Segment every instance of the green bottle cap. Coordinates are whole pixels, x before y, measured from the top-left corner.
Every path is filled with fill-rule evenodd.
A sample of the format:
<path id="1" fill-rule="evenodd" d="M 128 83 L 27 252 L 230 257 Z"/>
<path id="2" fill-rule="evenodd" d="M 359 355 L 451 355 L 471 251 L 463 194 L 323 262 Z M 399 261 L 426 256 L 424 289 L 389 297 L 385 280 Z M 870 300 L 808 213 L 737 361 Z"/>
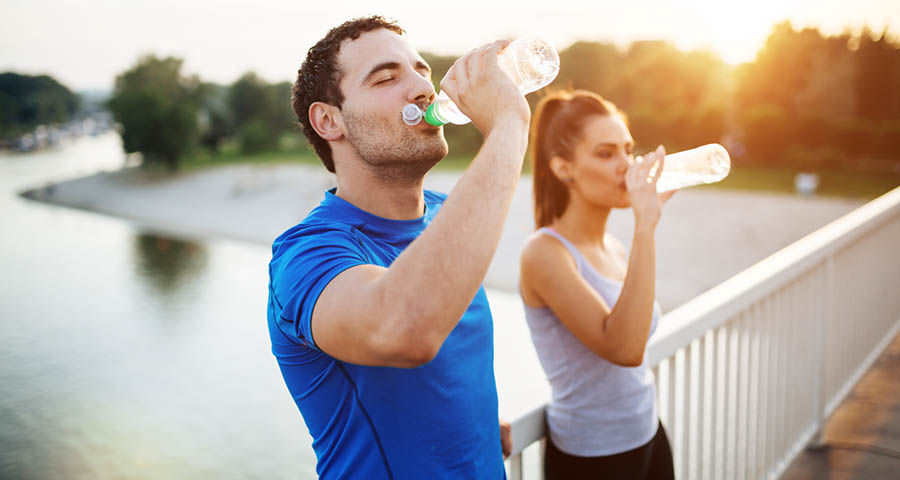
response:
<path id="1" fill-rule="evenodd" d="M 424 117 L 425 121 L 429 124 L 436 127 L 441 126 L 448 123 L 439 116 L 435 109 L 436 103 L 433 103 L 426 109 Z"/>

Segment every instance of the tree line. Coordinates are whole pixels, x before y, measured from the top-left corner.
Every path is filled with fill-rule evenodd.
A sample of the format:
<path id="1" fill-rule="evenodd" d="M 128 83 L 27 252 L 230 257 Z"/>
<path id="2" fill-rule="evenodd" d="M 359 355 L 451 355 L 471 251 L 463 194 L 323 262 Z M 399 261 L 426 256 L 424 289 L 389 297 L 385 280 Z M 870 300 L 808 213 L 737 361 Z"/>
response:
<path id="1" fill-rule="evenodd" d="M 611 43 L 577 42 L 560 52 L 561 68 L 557 79 L 543 90 L 528 96 L 532 106 L 548 91 L 566 88 L 589 89 L 614 102 L 625 114 L 640 151 L 664 144 L 670 152 L 713 142 L 726 144 L 737 162 L 788 166 L 800 170 L 839 168 L 859 170 L 900 171 L 900 41 L 886 30 L 878 34 L 867 29 L 856 35 L 847 33 L 827 37 L 815 28 L 798 29 L 785 22 L 775 26 L 754 60 L 733 68 L 708 51 L 682 51 L 663 41 L 637 41 L 622 49 Z M 472 127 L 446 129 L 448 141 L 460 151 L 474 152 L 479 145 L 477 132 Z M 453 62 L 453 57 L 426 56 L 439 80 Z"/>
<path id="2" fill-rule="evenodd" d="M 235 140 L 244 154 L 276 149 L 283 134 L 293 128 L 293 115 L 290 105 L 290 82 L 268 83 L 253 72 L 246 73 L 229 86 L 201 81 L 197 76 L 187 76 L 182 73 L 183 60 L 173 57 L 159 58 L 150 54 L 141 58 L 136 65 L 116 78 L 114 92 L 106 104 L 121 127 L 124 147 L 127 153 L 141 152 L 144 164 L 160 163 L 175 169 L 184 154 L 199 146 L 217 154 L 224 141 Z"/>
<path id="3" fill-rule="evenodd" d="M 824 35 L 815 28 L 796 29 L 786 22 L 775 26 L 754 60 L 734 68 L 708 51 L 682 51 L 664 41 L 639 41 L 622 48 L 610 43 L 578 41 L 560 52 L 561 68 L 558 78 L 545 89 L 527 96 L 533 106 L 545 92 L 566 87 L 593 90 L 614 102 L 626 115 L 640 152 L 664 144 L 670 152 L 712 142 L 725 143 L 736 162 L 791 166 L 801 171 L 830 167 L 898 171 L 900 160 L 900 41 L 886 30 L 878 33 L 866 29 L 856 34 Z M 145 163 L 162 163 L 175 169 L 182 155 L 200 146 L 216 153 L 225 141 L 235 143 L 245 154 L 276 149 L 286 134 L 300 135 L 290 104 L 290 82 L 269 83 L 250 71 L 229 85 L 217 85 L 182 73 L 182 59 L 148 56 L 116 78 L 114 93 L 106 104 L 119 124 L 127 152 L 142 152 Z M 59 115 L 73 105 L 66 99 L 52 108 L 33 106 L 18 110 L 7 108 L 9 98 L 23 95 L 7 93 L 8 77 L 0 76 L 0 124 L 7 125 L 14 110 L 17 121 L 32 122 Z M 444 129 L 453 156 L 474 155 L 482 142 L 476 129 L 470 125 Z M 422 53 L 432 68 L 435 88 L 456 57 Z M 68 98 L 57 86 L 50 87 L 58 98 Z"/>
<path id="4" fill-rule="evenodd" d="M 885 31 L 877 34 L 866 29 L 859 35 L 844 34 L 826 37 L 815 29 L 794 30 L 788 22 L 776 26 L 754 61 L 737 69 L 734 76 L 733 117 L 747 147 L 755 160 L 765 163 L 786 163 L 806 170 L 827 167 L 899 171 L 900 166 L 900 41 Z"/>
<path id="5" fill-rule="evenodd" d="M 48 75 L 32 76 L 8 72 L 0 74 L 0 140 L 10 139 L 29 132 L 41 125 L 62 124 L 70 120 L 79 108 L 79 97 L 54 79 Z"/>

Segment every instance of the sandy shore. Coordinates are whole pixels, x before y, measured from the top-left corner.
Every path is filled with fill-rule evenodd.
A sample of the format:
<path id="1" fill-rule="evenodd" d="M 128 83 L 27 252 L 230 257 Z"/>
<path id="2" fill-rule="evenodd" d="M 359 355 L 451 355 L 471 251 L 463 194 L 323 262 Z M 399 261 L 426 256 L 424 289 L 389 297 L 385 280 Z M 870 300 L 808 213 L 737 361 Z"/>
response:
<path id="1" fill-rule="evenodd" d="M 148 229 L 193 238 L 223 237 L 269 246 L 276 236 L 299 221 L 321 201 L 324 191 L 334 185 L 334 178 L 324 168 L 290 165 L 272 166 L 230 166 L 179 176 L 153 179 L 136 169 L 106 172 L 30 191 L 27 196 L 41 201 L 108 214 L 129 219 Z M 780 194 L 764 194 L 711 189 L 690 189 L 678 193 L 667 205 L 657 232 L 658 264 L 657 295 L 664 309 L 670 310 L 862 204 L 859 200 L 823 199 Z M 497 253 L 485 280 L 487 287 L 514 292 L 518 277 L 518 253 L 533 229 L 530 176 L 521 180 Z M 620 210 L 610 216 L 609 230 L 627 245 L 631 241 L 632 217 L 630 210 Z M 449 193 L 462 173 L 433 172 L 426 178 L 426 188 Z"/>

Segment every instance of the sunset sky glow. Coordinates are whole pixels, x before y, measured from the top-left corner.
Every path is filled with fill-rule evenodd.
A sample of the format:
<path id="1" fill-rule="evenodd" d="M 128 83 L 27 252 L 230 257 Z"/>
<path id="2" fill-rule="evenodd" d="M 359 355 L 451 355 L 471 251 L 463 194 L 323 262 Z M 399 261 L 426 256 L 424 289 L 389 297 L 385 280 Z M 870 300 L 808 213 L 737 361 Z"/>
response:
<path id="1" fill-rule="evenodd" d="M 635 40 L 668 40 L 683 49 L 708 49 L 732 64 L 751 61 L 776 23 L 790 19 L 795 27 L 814 26 L 831 35 L 849 29 L 857 33 L 864 24 L 879 32 L 886 28 L 896 36 L 900 33 L 900 0 L 760 0 L 738 2 L 718 0 L 588 2 L 575 0 L 519 1 L 515 9 L 483 1 L 461 0 L 450 3 L 395 0 L 304 2 L 293 0 L 157 0 L 153 2 L 125 2 L 113 0 L 5 0 L 0 10 L 5 21 L 0 33 L 0 71 L 52 75 L 72 89 L 109 89 L 116 75 L 133 65 L 142 53 L 184 57 L 186 73 L 220 83 L 230 83 L 250 69 L 271 81 L 291 80 L 310 46 L 336 24 L 358 15 L 381 14 L 399 21 L 406 30 L 413 45 L 421 51 L 455 55 L 494 39 L 530 35 L 542 36 L 562 50 L 576 40 L 613 42 L 623 47 Z"/>

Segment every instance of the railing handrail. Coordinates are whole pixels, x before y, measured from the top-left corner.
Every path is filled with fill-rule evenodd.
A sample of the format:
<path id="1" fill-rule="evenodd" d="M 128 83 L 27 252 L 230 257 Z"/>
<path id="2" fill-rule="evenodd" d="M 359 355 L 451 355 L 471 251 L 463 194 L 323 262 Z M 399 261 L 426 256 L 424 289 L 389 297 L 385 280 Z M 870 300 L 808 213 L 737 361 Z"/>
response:
<path id="1" fill-rule="evenodd" d="M 660 322 L 658 329 L 649 342 L 645 359 L 648 366 L 654 366 L 703 333 L 718 326 L 729 318 L 817 265 L 843 247 L 900 214 L 900 186 L 807 235 L 666 314 Z"/>
<path id="2" fill-rule="evenodd" d="M 711 329 L 716 327 L 822 262 L 845 246 L 900 214 L 900 186 L 804 237 L 666 314 L 660 322 L 659 328 L 649 343 L 645 358 L 647 365 L 653 367 Z M 546 405 L 541 405 L 511 421 L 512 450 L 511 457 L 521 454 L 522 450 L 546 435 L 544 413 Z"/>

